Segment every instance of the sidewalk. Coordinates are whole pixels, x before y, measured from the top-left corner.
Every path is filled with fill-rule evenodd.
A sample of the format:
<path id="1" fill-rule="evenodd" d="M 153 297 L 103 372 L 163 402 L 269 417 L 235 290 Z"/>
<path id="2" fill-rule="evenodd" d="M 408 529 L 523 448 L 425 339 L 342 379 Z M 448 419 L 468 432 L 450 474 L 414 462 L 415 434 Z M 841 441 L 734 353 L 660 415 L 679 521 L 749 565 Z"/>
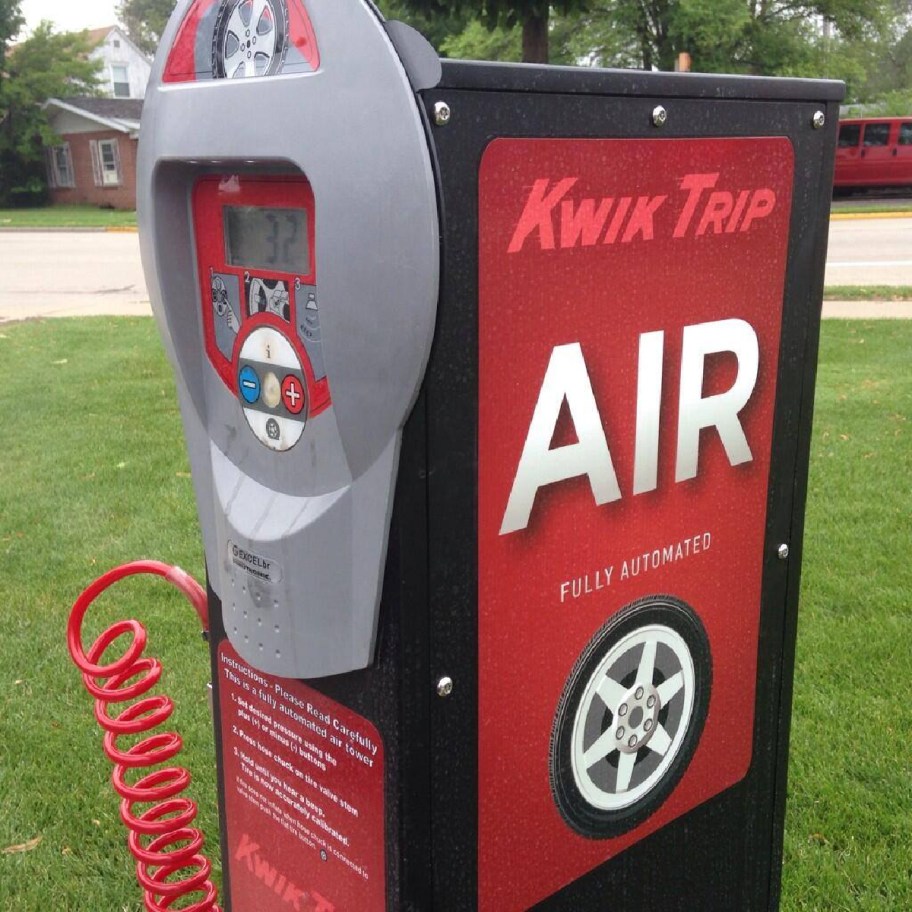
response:
<path id="1" fill-rule="evenodd" d="M 838 301 L 828 301 L 823 304 L 823 318 L 856 319 L 912 319 L 912 301 L 852 301 L 848 302 Z"/>
<path id="2" fill-rule="evenodd" d="M 852 320 L 912 320 L 912 301 L 823 301 L 823 319 Z"/>

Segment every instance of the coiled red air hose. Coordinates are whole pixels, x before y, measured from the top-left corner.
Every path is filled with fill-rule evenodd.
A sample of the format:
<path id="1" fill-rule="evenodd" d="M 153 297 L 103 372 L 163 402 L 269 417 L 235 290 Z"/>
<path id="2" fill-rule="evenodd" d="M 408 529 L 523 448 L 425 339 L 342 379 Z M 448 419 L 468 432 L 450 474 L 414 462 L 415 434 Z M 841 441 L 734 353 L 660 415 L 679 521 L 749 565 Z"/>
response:
<path id="1" fill-rule="evenodd" d="M 177 901 L 200 893 L 201 900 L 181 907 L 181 912 L 219 912 L 217 889 L 211 880 L 211 863 L 202 852 L 205 838 L 192 824 L 199 810 L 194 802 L 180 795 L 190 783 L 190 773 L 178 766 L 165 766 L 182 750 L 183 740 L 174 732 L 152 734 L 124 750 L 118 746 L 119 737 L 145 734 L 164 724 L 174 711 L 173 700 L 162 694 L 146 696 L 159 681 L 162 671 L 160 660 L 142 656 L 147 640 L 147 630 L 136 620 L 119 621 L 103 632 L 86 652 L 82 644 L 82 627 L 87 611 L 97 597 L 121 579 L 146 573 L 166 578 L 190 600 L 208 631 L 207 595 L 200 585 L 182 569 L 153 561 L 138 561 L 113 569 L 92 583 L 75 601 L 68 624 L 68 648 L 90 694 L 95 698 L 95 717 L 105 732 L 104 751 L 113 764 L 112 783 L 121 800 L 120 815 L 129 832 L 128 847 L 137 861 L 137 878 L 144 891 L 146 912 L 169 912 Z M 133 636 L 122 657 L 108 664 L 99 664 L 106 650 L 122 635 Z M 131 785 L 128 781 L 128 771 L 156 768 Z M 108 712 L 109 705 L 134 701 L 113 718 Z M 136 805 L 151 805 L 146 811 L 137 812 Z"/>

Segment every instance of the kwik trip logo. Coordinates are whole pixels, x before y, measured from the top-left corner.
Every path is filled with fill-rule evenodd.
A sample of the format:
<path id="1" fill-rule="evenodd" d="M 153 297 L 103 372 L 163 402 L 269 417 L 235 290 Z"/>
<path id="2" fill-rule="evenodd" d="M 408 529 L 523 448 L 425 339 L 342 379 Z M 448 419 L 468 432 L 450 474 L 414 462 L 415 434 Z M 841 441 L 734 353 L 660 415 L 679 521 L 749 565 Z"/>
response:
<path id="1" fill-rule="evenodd" d="M 554 346 L 544 374 L 503 517 L 500 535 L 527 529 L 539 489 L 585 475 L 597 507 L 658 488 L 663 388 L 666 381 L 665 330 L 642 333 L 639 337 L 633 471 L 626 477 L 619 477 L 588 371 L 587 356 L 579 342 Z M 530 246 L 544 251 L 654 240 L 658 236 L 659 214 L 668 211 L 672 217 L 661 220 L 674 239 L 749 232 L 757 228 L 776 209 L 777 197 L 772 189 L 717 189 L 720 173 L 692 173 L 680 180 L 680 199 L 674 200 L 667 195 L 576 200 L 569 195 L 579 178 L 535 181 L 509 245 L 510 254 Z M 684 326 L 681 342 L 674 484 L 685 482 L 698 476 L 700 442 L 703 429 L 715 429 L 732 467 L 751 462 L 754 456 L 739 416 L 756 389 L 760 363 L 758 336 L 752 325 L 743 319 L 726 319 Z M 733 354 L 737 362 L 736 380 L 726 392 L 704 396 L 708 360 L 721 353 Z M 565 401 L 577 442 L 552 449 L 551 445 Z"/>
<path id="2" fill-rule="evenodd" d="M 267 889 L 272 891 L 293 912 L 336 912 L 336 906 L 318 893 L 300 888 L 261 854 L 259 845 L 252 840 L 247 834 L 243 834 L 234 857 L 235 861 L 244 863 L 248 871 Z"/>
<path id="3" fill-rule="evenodd" d="M 658 220 L 669 225 L 673 239 L 749 232 L 776 209 L 777 198 L 773 189 L 718 189 L 720 172 L 687 174 L 680 182 L 680 193 L 675 195 L 650 195 L 574 199 L 570 194 L 580 179 L 575 176 L 556 180 L 544 178 L 535 181 L 508 247 L 509 254 L 520 253 L 527 245 L 544 250 L 568 249 L 656 240 Z"/>

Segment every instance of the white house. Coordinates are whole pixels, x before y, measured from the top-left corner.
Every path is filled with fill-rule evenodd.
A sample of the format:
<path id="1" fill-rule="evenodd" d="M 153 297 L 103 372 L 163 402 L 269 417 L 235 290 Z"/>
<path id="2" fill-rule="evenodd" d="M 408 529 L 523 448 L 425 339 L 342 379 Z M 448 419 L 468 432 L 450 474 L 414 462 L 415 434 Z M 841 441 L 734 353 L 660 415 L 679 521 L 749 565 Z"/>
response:
<path id="1" fill-rule="evenodd" d="M 141 50 L 136 46 L 119 26 L 114 25 L 88 31 L 90 43 L 94 48 L 90 55 L 90 59 L 103 61 L 100 74 L 101 88 L 111 98 L 144 98 L 151 71 L 151 62 Z"/>

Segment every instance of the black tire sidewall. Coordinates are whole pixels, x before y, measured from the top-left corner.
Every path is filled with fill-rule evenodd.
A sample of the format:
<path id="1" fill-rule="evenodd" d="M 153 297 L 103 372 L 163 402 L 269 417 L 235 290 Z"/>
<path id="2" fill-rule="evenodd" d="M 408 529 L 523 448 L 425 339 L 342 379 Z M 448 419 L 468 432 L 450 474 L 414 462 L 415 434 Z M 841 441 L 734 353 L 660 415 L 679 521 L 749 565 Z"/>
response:
<path id="1" fill-rule="evenodd" d="M 553 797 L 564 820 L 577 833 L 591 839 L 605 839 L 620 836 L 642 823 L 656 812 L 674 790 L 687 769 L 701 737 L 708 711 L 712 680 L 712 661 L 708 638 L 702 623 L 694 610 L 681 600 L 669 595 L 652 595 L 631 603 L 611 617 L 595 634 L 575 664 L 560 699 L 552 728 L 550 751 L 550 778 Z M 606 655 L 621 639 L 639 628 L 655 624 L 669 628 L 682 637 L 690 652 L 694 668 L 694 705 L 684 738 L 670 766 L 658 783 L 640 799 L 627 808 L 608 810 L 594 807 L 581 794 L 575 780 L 571 759 L 574 727 L 582 698 L 593 674 Z"/>

